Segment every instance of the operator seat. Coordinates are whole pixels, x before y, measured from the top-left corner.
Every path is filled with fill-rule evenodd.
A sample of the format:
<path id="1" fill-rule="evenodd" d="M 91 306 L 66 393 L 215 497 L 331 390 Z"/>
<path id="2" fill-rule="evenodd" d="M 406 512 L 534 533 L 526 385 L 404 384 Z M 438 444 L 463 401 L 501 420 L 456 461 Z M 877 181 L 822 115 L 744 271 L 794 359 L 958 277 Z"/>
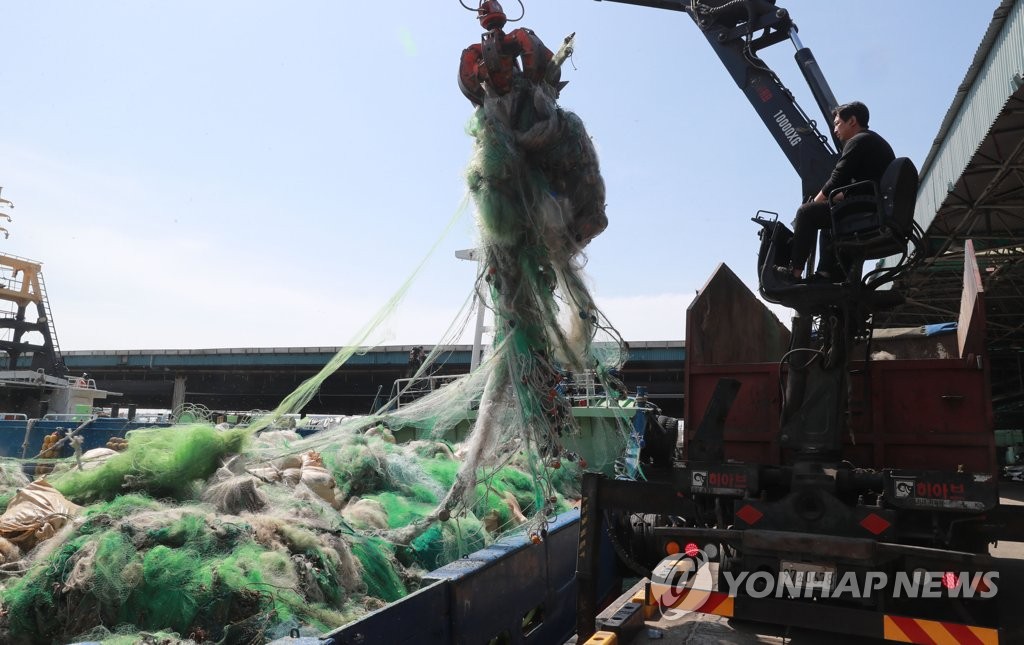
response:
<path id="1" fill-rule="evenodd" d="M 913 216 L 919 179 L 916 168 L 909 158 L 902 157 L 892 160 L 879 182 L 861 181 L 832 190 L 828 198 L 832 220 L 832 242 L 847 275 L 845 281 L 835 283 L 818 281 L 794 283 L 780 279 L 773 266 L 787 266 L 789 261 L 788 250 L 793 233 L 781 223 L 758 216 L 753 220 L 761 225 L 761 245 L 758 261 L 760 294 L 768 301 L 792 308 L 804 313 L 818 313 L 841 302 L 856 303 L 867 312 L 889 309 L 903 301 L 902 295 L 892 290 L 879 290 L 877 283 L 871 286 L 861 283 L 863 262 L 905 253 L 913 230 Z M 844 200 L 835 200 L 839 192 L 844 193 Z"/>
<path id="2" fill-rule="evenodd" d="M 878 181 L 857 182 L 831 191 L 827 198 L 831 219 L 830 241 L 843 274 L 841 282 L 827 276 L 794 283 L 786 273 L 775 269 L 789 266 L 792 232 L 777 220 L 761 217 L 761 210 L 755 217 L 761 241 L 758 257 L 759 291 L 765 300 L 797 310 L 793 322 L 792 351 L 809 350 L 816 352 L 801 368 L 790 362 L 791 375 L 800 375 L 786 382 L 785 391 L 790 405 L 783 407 L 786 416 L 780 426 L 780 446 L 793 441 L 793 457 L 798 461 L 836 454 L 840 443 L 838 435 L 843 425 L 843 413 L 849 413 L 848 389 L 851 354 L 856 340 L 872 338 L 875 313 L 890 310 L 905 301 L 901 290 L 889 287 L 918 261 L 922 245 L 913 217 L 919 177 L 913 163 L 907 158 L 893 159 Z M 865 272 L 866 261 L 900 255 L 893 267 L 879 266 Z M 912 242 L 915 253 L 907 253 Z M 835 199 L 843 191 L 844 199 Z"/>
<path id="3" fill-rule="evenodd" d="M 917 169 L 909 158 L 899 157 L 890 163 L 879 182 L 863 181 L 834 189 L 828 196 L 828 202 L 831 209 L 833 245 L 838 253 L 859 261 L 884 258 L 905 252 L 912 231 L 914 210 L 919 180 Z M 844 199 L 836 201 L 835 197 L 840 193 L 844 193 Z"/>

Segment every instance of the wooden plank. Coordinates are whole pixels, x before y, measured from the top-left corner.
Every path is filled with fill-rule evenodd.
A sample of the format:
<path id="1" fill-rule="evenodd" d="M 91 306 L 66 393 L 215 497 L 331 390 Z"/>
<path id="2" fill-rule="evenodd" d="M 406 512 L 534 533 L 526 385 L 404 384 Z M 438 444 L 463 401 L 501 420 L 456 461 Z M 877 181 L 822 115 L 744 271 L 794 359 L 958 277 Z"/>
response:
<path id="1" fill-rule="evenodd" d="M 985 342 L 984 333 L 985 329 L 984 290 L 972 240 L 966 240 L 964 254 L 964 266 L 963 287 L 957 333 L 960 358 L 967 358 L 971 355 L 981 357 L 985 352 Z"/>

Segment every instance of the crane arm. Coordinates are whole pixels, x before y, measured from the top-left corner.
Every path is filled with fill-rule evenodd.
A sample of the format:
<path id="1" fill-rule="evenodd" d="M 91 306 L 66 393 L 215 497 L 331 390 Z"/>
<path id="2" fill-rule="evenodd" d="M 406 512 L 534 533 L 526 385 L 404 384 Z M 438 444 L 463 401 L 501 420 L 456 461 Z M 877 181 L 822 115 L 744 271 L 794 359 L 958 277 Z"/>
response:
<path id="1" fill-rule="evenodd" d="M 810 50 L 802 45 L 797 35 L 797 29 L 787 10 L 775 6 L 774 0 L 606 0 L 631 5 L 686 12 L 701 30 L 727 70 L 753 107 L 801 179 L 802 198 L 813 197 L 826 182 L 837 158 L 837 154 L 827 138 L 819 132 L 816 122 L 807 115 L 773 70 L 758 55 L 759 50 L 789 39 L 796 48 L 795 58 L 827 124 L 831 124 L 831 112 L 837 103 Z"/>

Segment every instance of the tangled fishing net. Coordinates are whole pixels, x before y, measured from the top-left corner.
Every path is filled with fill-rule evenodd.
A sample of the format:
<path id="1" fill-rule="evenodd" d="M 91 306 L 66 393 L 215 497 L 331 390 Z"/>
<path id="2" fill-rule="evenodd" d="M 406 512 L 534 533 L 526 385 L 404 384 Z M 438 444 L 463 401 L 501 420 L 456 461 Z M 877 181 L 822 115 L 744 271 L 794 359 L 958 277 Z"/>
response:
<path id="1" fill-rule="evenodd" d="M 582 468 L 608 468 L 625 447 L 627 416 L 610 417 L 616 424 L 584 442 L 565 386 L 575 375 L 594 374 L 608 405 L 615 405 L 624 388 L 614 376 L 626 357 L 623 343 L 595 306 L 582 272 L 582 248 L 605 228 L 604 189 L 594 148 L 579 118 L 556 105 L 557 88 L 520 79 L 513 93 L 486 99 L 468 125 L 476 146 L 467 177 L 479 217 L 480 276 L 465 309 L 480 300 L 490 303 L 497 324 L 492 348 L 477 369 L 407 406 L 389 402 L 373 415 L 349 418 L 305 437 L 282 428 L 286 415 L 299 412 L 329 375 L 365 346 L 369 334 L 392 312 L 410 285 L 407 281 L 356 338 L 276 409 L 245 426 L 223 427 L 201 422 L 130 432 L 127 441 L 71 458 L 0 462 L 0 601 L 0 643 L 43 643 L 88 640 L 108 642 L 264 642 L 300 629 L 311 635 L 336 627 L 413 591 L 424 573 L 486 546 L 498 537 L 517 529 L 541 540 L 549 519 L 572 506 Z M 412 381 L 425 378 L 435 356 L 431 352 Z M 30 483 L 23 473 L 38 467 L 46 478 Z"/>

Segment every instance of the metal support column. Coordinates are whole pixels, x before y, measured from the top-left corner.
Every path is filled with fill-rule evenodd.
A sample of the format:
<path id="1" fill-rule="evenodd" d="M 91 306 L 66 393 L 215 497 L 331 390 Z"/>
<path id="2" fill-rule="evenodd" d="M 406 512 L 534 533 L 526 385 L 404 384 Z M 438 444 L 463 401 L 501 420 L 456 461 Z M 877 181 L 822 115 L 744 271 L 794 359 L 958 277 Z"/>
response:
<path id="1" fill-rule="evenodd" d="M 172 397 L 171 408 L 173 410 L 178 410 L 185 402 L 187 377 L 179 375 L 175 377 Z"/>

